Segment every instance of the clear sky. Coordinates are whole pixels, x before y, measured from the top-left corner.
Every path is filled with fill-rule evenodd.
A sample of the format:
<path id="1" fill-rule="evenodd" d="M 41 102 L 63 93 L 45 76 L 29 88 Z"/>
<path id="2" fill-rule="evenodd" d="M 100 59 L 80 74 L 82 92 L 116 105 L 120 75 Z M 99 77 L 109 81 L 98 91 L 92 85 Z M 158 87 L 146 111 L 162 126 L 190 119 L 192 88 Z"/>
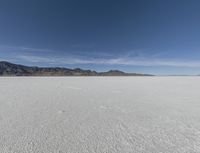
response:
<path id="1" fill-rule="evenodd" d="M 4 60 L 20 64 L 40 66 L 58 66 L 74 68 L 77 67 L 101 71 L 112 69 L 117 69 L 129 72 L 136 72 L 158 74 L 200 74 L 200 0 L 0 0 L 0 60 Z"/>

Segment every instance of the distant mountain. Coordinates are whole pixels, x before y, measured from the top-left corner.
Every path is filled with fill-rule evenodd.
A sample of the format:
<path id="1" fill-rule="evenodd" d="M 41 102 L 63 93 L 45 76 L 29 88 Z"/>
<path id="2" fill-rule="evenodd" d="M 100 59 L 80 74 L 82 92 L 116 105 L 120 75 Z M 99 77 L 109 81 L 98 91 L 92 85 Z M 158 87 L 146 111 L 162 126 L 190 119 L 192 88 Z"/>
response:
<path id="1" fill-rule="evenodd" d="M 99 72 L 88 70 L 83 70 L 79 68 L 74 69 L 55 67 L 51 67 L 47 68 L 41 67 L 33 67 L 15 64 L 4 61 L 0 61 L 0 76 L 151 76 L 153 75 L 145 74 L 131 73 L 127 73 L 117 70 L 111 70 L 107 72 Z"/>
<path id="2" fill-rule="evenodd" d="M 99 72 L 98 75 L 103 76 L 151 76 L 153 75 L 146 74 L 132 73 L 127 73 L 117 70 L 109 70 L 111 71 L 103 72 Z"/>

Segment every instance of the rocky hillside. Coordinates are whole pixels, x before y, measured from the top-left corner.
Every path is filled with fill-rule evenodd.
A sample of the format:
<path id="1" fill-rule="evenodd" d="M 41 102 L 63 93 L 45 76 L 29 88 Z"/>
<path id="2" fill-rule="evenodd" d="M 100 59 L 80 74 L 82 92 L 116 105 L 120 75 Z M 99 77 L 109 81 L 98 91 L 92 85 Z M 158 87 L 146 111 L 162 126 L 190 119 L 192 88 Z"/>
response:
<path id="1" fill-rule="evenodd" d="M 1 61 L 0 64 L 0 76 L 151 76 L 147 74 L 130 73 L 126 73 L 121 71 L 115 70 L 111 70 L 107 72 L 99 72 L 88 70 L 83 70 L 79 68 L 74 69 L 55 67 L 50 67 L 46 68 L 40 67 L 32 67 L 21 65 L 19 65 L 3 61 Z"/>

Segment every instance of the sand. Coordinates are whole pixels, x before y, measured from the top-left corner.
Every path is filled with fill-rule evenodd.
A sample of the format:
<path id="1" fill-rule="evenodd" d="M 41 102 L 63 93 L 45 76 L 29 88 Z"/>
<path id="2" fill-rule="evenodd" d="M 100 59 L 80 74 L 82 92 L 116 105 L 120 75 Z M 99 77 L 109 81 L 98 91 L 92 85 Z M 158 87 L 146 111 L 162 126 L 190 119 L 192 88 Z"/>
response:
<path id="1" fill-rule="evenodd" d="M 0 153 L 200 153 L 200 77 L 0 77 Z"/>

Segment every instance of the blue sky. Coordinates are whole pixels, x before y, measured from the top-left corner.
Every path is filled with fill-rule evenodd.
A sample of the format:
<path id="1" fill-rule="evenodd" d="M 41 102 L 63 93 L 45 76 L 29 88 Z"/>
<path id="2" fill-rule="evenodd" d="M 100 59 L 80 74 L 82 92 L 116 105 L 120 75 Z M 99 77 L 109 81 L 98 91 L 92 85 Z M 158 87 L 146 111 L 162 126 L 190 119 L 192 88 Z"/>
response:
<path id="1" fill-rule="evenodd" d="M 25 0 L 7 0 L 5 1 L 0 1 L 0 60 L 4 60 L 20 64 L 40 66 L 57 66 L 74 68 L 77 67 L 101 71 L 112 69 L 119 69 L 128 72 L 134 72 L 158 74 L 200 74 L 200 1 L 198 0 L 168 0 L 164 1 L 160 0 L 83 0 Z"/>

